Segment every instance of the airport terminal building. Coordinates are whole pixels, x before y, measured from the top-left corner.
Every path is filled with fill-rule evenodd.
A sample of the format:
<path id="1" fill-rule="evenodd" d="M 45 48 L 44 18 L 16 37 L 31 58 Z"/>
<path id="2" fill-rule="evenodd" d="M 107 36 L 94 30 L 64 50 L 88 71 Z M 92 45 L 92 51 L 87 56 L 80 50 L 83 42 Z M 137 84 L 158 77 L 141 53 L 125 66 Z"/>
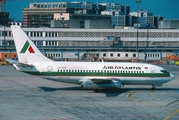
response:
<path id="1" fill-rule="evenodd" d="M 144 59 L 151 60 L 161 60 L 166 56 L 166 52 L 169 52 L 179 54 L 179 29 L 139 29 L 137 38 L 137 29 L 133 28 L 115 29 L 82 29 L 60 28 L 48 28 L 44 27 L 42 28 L 23 28 L 27 35 L 32 39 L 35 44 L 47 57 L 59 59 L 69 58 L 78 59 L 86 59 L 91 57 L 109 59 L 117 59 L 115 60 L 124 59 L 139 59 L 146 60 Z M 8 26 L 6 29 L 5 36 L 5 43 L 4 40 L 4 29 L 2 26 L 0 29 L 0 50 L 2 51 L 6 50 L 7 51 L 14 52 L 15 48 L 11 30 Z"/>
<path id="2" fill-rule="evenodd" d="M 29 4 L 29 8 L 24 8 L 23 12 L 24 18 L 22 26 L 23 29 L 26 33 L 33 41 L 38 48 L 49 58 L 62 59 L 66 58 L 70 59 L 79 60 L 90 60 L 94 58 L 97 60 L 102 58 L 112 60 L 129 60 L 133 59 L 150 60 L 161 60 L 166 57 L 166 52 L 178 54 L 179 52 L 179 28 L 178 20 L 174 21 L 169 21 L 163 20 L 163 17 L 159 16 L 153 16 L 153 13 L 147 11 L 131 12 L 130 14 L 130 6 L 111 3 L 99 3 L 95 4 L 90 2 L 35 2 Z M 15 48 L 11 30 L 10 27 L 6 27 L 0 26 L 0 50 L 2 51 L 15 52 Z M 137 19 L 139 20 L 137 25 Z M 8 54 L 6 57 L 8 58 Z"/>

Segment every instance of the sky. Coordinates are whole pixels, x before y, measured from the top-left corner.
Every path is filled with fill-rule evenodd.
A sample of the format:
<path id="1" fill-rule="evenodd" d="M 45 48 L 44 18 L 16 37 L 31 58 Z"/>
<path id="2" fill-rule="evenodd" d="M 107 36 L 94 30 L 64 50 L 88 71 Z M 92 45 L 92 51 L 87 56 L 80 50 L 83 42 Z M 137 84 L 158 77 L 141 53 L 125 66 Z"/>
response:
<path id="1" fill-rule="evenodd" d="M 137 4 L 134 2 L 137 0 L 6 0 L 5 9 L 6 12 L 10 12 L 10 18 L 16 20 L 23 20 L 23 12 L 22 12 L 24 8 L 28 8 L 29 6 L 29 1 L 32 2 L 63 2 L 78 1 L 98 3 L 112 3 L 125 4 L 130 6 L 130 11 L 137 11 Z M 164 19 L 178 19 L 179 21 L 179 0 L 141 0 L 140 6 L 139 4 L 141 10 L 152 12 L 154 16 L 159 15 L 164 17 Z"/>

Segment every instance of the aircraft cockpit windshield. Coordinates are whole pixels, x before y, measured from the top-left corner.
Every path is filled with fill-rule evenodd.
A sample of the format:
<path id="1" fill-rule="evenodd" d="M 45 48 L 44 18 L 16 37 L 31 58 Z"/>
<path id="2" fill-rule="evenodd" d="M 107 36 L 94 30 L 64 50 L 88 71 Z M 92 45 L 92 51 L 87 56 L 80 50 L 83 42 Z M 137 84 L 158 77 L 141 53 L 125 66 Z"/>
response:
<path id="1" fill-rule="evenodd" d="M 164 69 L 160 71 L 163 73 L 170 73 L 166 70 Z"/>

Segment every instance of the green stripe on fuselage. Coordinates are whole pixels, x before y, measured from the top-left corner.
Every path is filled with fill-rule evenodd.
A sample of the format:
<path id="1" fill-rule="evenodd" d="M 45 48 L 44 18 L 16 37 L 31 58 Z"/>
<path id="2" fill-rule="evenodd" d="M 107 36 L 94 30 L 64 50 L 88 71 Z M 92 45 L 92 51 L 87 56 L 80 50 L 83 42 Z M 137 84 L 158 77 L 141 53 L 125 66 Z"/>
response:
<path id="1" fill-rule="evenodd" d="M 164 73 L 98 73 L 82 72 L 37 72 L 23 71 L 23 72 L 34 75 L 47 76 L 87 76 L 91 77 L 89 76 L 104 77 L 170 77 L 170 74 L 168 73 L 162 74 Z"/>

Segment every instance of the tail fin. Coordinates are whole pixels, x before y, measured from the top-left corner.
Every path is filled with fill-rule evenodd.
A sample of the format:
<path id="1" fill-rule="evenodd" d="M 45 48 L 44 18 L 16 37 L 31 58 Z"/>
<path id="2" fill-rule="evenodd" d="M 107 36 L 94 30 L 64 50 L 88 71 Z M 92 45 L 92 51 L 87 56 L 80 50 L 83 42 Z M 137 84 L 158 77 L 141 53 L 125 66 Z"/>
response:
<path id="1" fill-rule="evenodd" d="M 38 49 L 26 34 L 22 29 L 21 27 L 16 25 L 12 25 L 11 28 L 14 40 L 17 53 L 18 57 L 18 61 L 21 63 L 25 63 L 29 64 L 27 63 L 42 62 L 50 62 L 51 60 L 44 56 Z"/>

